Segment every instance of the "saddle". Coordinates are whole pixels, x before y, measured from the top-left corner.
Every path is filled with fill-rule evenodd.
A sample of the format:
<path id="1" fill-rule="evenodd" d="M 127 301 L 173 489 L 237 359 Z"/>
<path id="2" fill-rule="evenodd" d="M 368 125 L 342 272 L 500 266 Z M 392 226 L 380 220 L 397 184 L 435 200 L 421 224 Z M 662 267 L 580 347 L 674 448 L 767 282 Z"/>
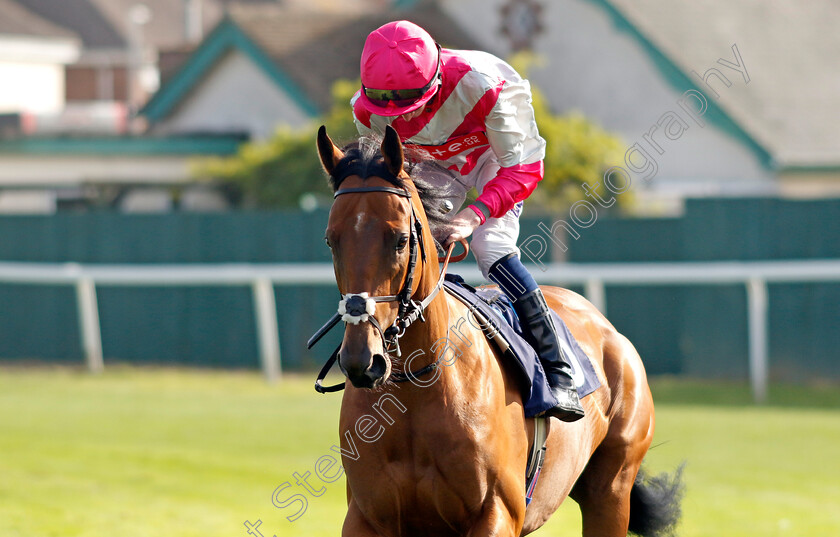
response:
<path id="1" fill-rule="evenodd" d="M 469 307 L 469 322 L 478 324 L 488 339 L 497 349 L 517 374 L 526 417 L 534 417 L 555 406 L 544 371 L 536 353 L 523 337 L 523 328 L 509 298 L 497 289 L 485 288 L 476 289 L 466 284 L 460 276 L 447 273 L 444 285 L 444 290 Z M 552 311 L 562 349 L 571 362 L 575 384 L 581 399 L 595 391 L 601 384 L 590 359 L 580 347 L 561 318 Z"/>

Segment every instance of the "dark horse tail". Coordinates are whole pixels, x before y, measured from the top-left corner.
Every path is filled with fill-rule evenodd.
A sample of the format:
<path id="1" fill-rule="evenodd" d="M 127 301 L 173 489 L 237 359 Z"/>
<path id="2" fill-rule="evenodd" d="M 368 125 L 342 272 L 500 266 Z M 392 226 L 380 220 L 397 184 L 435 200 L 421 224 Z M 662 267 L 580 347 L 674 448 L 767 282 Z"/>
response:
<path id="1" fill-rule="evenodd" d="M 645 537 L 663 537 L 673 534 L 681 514 L 680 502 L 682 498 L 684 487 L 682 480 L 683 464 L 671 475 L 664 473 L 654 477 L 648 477 L 640 468 L 631 491 L 630 500 L 629 533 Z"/>

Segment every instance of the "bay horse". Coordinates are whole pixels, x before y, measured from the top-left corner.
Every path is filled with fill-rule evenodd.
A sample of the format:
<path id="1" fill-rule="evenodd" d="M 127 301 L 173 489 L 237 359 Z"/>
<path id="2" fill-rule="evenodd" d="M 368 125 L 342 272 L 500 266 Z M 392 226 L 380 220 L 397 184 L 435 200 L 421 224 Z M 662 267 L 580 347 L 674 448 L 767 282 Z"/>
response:
<path id="1" fill-rule="evenodd" d="M 332 252 L 336 281 L 343 298 L 338 310 L 347 323 L 337 359 L 346 379 L 340 417 L 342 463 L 346 472 L 348 509 L 341 534 L 348 537 L 446 535 L 515 537 L 528 534 L 543 525 L 568 495 L 580 505 L 584 537 L 619 537 L 631 532 L 648 536 L 670 533 L 679 515 L 679 473 L 644 482 L 638 471 L 654 435 L 654 407 L 642 361 L 631 343 L 589 302 L 574 292 L 557 287 L 542 287 L 550 306 L 560 315 L 594 365 L 602 386 L 583 400 L 586 418 L 570 424 L 550 419 L 545 463 L 530 504 L 526 511 L 525 471 L 535 419 L 525 419 L 517 379 L 479 329 L 466 322 L 459 326 L 461 338 L 452 337 L 453 323 L 468 316 L 467 306 L 441 290 L 437 251 L 416 182 L 404 169 L 404 152 L 397 133 L 389 126 L 380 146 L 341 151 L 321 126 L 317 139 L 318 152 L 335 193 L 325 238 Z M 413 382 L 393 382 L 399 376 L 410 376 Z M 395 358 L 394 343 L 401 349 L 403 360 Z"/>

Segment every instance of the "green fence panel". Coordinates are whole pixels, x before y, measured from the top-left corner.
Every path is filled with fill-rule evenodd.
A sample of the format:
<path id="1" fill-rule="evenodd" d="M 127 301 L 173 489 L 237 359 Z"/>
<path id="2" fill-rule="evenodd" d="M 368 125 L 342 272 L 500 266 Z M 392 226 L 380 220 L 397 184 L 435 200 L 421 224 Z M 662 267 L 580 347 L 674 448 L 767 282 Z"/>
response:
<path id="1" fill-rule="evenodd" d="M 50 216 L 0 216 L 0 259 L 5 261 L 107 263 L 228 263 L 330 262 L 330 253 L 322 241 L 328 213 L 319 211 L 311 213 L 287 212 L 252 212 L 212 214 L 173 213 L 160 215 L 129 215 L 113 213 L 61 214 Z M 103 348 L 106 360 L 123 360 L 135 363 L 169 363 L 229 367 L 259 367 L 254 314 L 250 287 L 179 288 L 175 287 L 130 288 L 99 286 L 98 292 Z M 82 363 L 82 357 L 73 287 L 0 286 L 0 359 L 38 359 Z M 301 288 L 277 286 L 275 291 L 281 330 L 281 354 L 286 368 L 314 367 L 315 358 L 306 359 L 304 334 L 312 334 L 334 310 L 337 302 L 335 289 L 329 286 Z"/>
<path id="2" fill-rule="evenodd" d="M 685 260 L 751 260 L 833 258 L 840 258 L 840 200 L 783 200 L 771 198 L 756 199 L 688 200 L 684 222 L 683 256 Z"/>
<path id="3" fill-rule="evenodd" d="M 214 367 L 259 367 L 253 308 L 250 289 L 245 287 L 181 288 L 119 288 L 99 287 L 98 292 L 103 351 L 106 358 L 137 363 L 171 363 L 181 365 L 202 365 Z"/>
<path id="4" fill-rule="evenodd" d="M 770 374 L 772 379 L 800 381 L 819 378 L 836 379 L 840 377 L 840 284 L 774 284 L 769 287 L 769 326 Z"/>
<path id="5" fill-rule="evenodd" d="M 745 380 L 749 378 L 746 290 L 743 285 L 713 286 L 693 287 L 682 294 L 680 312 L 682 328 L 678 331 L 682 361 L 682 372 L 690 376 L 712 378 L 725 378 Z"/>
<path id="6" fill-rule="evenodd" d="M 646 288 L 626 287 L 613 287 L 607 289 L 606 296 L 609 319 L 619 332 L 625 335 L 634 344 L 644 363 L 648 374 L 683 374 L 682 354 L 679 337 L 682 327 L 682 320 L 678 313 L 685 293 L 683 287 L 650 287 Z"/>
<path id="7" fill-rule="evenodd" d="M 685 260 L 752 260 L 840 258 L 840 200 L 786 200 L 763 198 L 758 199 L 690 200 L 686 206 L 684 252 Z M 840 350 L 837 326 L 840 321 L 840 284 L 817 284 L 769 285 L 769 362 L 771 378 L 800 380 L 819 377 L 840 378 Z M 687 298 L 685 313 L 696 312 L 699 321 L 717 323 L 722 330 L 734 325 L 740 333 L 746 329 L 743 308 L 733 309 L 738 303 L 743 304 L 743 289 L 738 289 L 739 298 L 726 299 L 717 292 L 696 294 Z M 698 333 L 700 325 L 691 325 L 687 337 L 695 343 L 683 354 L 686 361 L 696 362 L 720 352 L 727 353 L 730 348 L 718 349 L 720 342 L 730 343 L 736 349 L 745 344 L 724 337 L 704 338 Z"/>
<path id="8" fill-rule="evenodd" d="M 329 261 L 330 255 L 323 242 L 327 216 L 325 210 L 311 213 L 290 212 L 219 213 L 215 214 L 172 213 L 159 215 L 127 215 L 107 212 L 84 214 L 59 214 L 52 216 L 0 216 L 0 259 L 7 261 L 104 263 L 175 263 Z"/>
<path id="9" fill-rule="evenodd" d="M 2 284 L 0 288 L 0 347 L 0 359 L 18 360 L 39 359 L 47 358 L 59 362 L 75 363 L 81 360 L 82 355 L 75 296 L 75 291 L 72 287 L 58 286 L 38 286 L 8 285 Z"/>
<path id="10" fill-rule="evenodd" d="M 609 321 L 633 343 L 643 360 L 649 374 L 681 374 L 684 368 L 681 346 L 682 322 L 682 305 L 685 299 L 686 287 L 634 287 L 616 286 L 607 288 L 606 297 Z M 572 262 L 585 263 L 675 261 L 681 260 L 682 234 L 682 220 L 673 218 L 657 219 L 620 219 L 603 217 L 598 219 L 592 227 L 580 231 L 580 238 L 569 245 L 568 259 Z"/>
<path id="11" fill-rule="evenodd" d="M 576 262 L 617 262 L 751 260 L 840 258 L 840 200 L 795 201 L 765 198 L 761 199 L 719 199 L 687 200 L 685 217 L 678 219 L 623 219 L 601 218 L 590 228 L 581 231 L 581 239 L 571 242 L 568 258 Z M 647 286 L 610 288 L 606 294 L 610 319 L 637 347 L 651 373 L 685 373 L 693 376 L 739 378 L 748 377 L 745 289 L 739 286 L 675 286 L 670 290 Z M 840 330 L 835 329 L 840 320 L 840 284 L 797 284 L 769 286 L 770 371 L 772 378 L 800 380 L 819 377 L 840 378 Z"/>
<path id="12" fill-rule="evenodd" d="M 0 217 L 0 261 L 123 263 L 330 262 L 331 256 L 323 241 L 327 211 L 307 212 L 172 213 L 160 215 L 129 215 L 106 212 Z M 573 262 L 619 262 L 752 260 L 840 258 L 840 200 L 799 201 L 767 199 L 688 200 L 682 218 L 626 219 L 603 215 L 577 239 L 566 237 L 566 258 Z M 158 362 L 225 367 L 259 367 L 251 289 L 245 288 L 98 288 L 104 353 L 107 359 L 143 363 Z M 685 374 L 718 378 L 747 378 L 746 305 L 743 285 L 726 286 L 608 287 L 607 299 L 610 321 L 635 344 L 651 373 Z M 771 378 L 802 380 L 817 377 L 840 378 L 840 284 L 773 284 L 769 286 Z M 74 289 L 67 287 L 42 287 L 0 284 L 0 359 L 44 359 L 66 363 L 82 363 Z M 306 339 L 334 313 L 339 296 L 334 285 L 318 286 L 275 286 L 283 365 L 286 370 L 316 369 L 340 341 L 341 329 L 336 329 L 311 351 L 305 350 Z M 555 224 L 550 217 L 526 216 L 521 221 L 521 240 L 536 234 L 551 242 L 543 230 Z M 536 280 L 540 280 L 538 267 L 531 264 Z"/>
<path id="13" fill-rule="evenodd" d="M 683 244 L 683 220 L 673 218 L 651 219 L 621 219 L 601 217 L 592 227 L 580 231 L 580 238 L 569 244 L 568 261 L 583 263 L 678 261 L 683 260 L 682 250 Z"/>

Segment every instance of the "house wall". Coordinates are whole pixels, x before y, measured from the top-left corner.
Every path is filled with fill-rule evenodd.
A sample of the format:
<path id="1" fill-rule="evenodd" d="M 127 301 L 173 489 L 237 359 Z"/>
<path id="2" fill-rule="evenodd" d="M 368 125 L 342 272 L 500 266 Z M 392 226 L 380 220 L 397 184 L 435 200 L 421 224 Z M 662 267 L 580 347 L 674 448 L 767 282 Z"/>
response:
<path id="1" fill-rule="evenodd" d="M 79 48 L 73 41 L 54 40 L 41 40 L 8 36 L 0 36 L 0 113 L 28 112 L 33 113 L 57 113 L 63 108 L 65 87 L 64 65 L 78 58 Z"/>
<path id="2" fill-rule="evenodd" d="M 638 142 L 649 152 L 658 169 L 656 176 L 644 187 L 665 193 L 701 195 L 757 194 L 777 191 L 770 172 L 765 168 L 756 154 L 733 132 L 706 119 L 702 128 L 679 107 L 678 102 L 688 87 L 675 87 L 674 83 L 629 31 L 617 27 L 600 3 L 584 0 L 555 0 L 538 2 L 542 7 L 542 30 L 533 41 L 538 63 L 532 66 L 528 75 L 533 84 L 541 90 L 554 110 L 563 113 L 579 112 L 611 131 L 618 133 L 629 147 Z M 442 5 L 485 49 L 507 59 L 511 55 L 510 41 L 501 34 L 501 8 L 505 0 L 442 0 Z M 688 126 L 677 140 L 663 139 L 661 128 L 653 134 L 664 153 L 659 155 L 643 138 L 667 112 L 676 112 Z M 697 72 L 704 72 L 715 64 L 717 57 L 709 57 L 707 65 L 692 66 Z M 720 56 L 731 52 L 727 49 L 721 49 Z M 743 82 L 733 78 L 733 84 Z"/>
<path id="3" fill-rule="evenodd" d="M 809 198 L 840 197 L 840 167 L 831 169 L 807 171 L 782 171 L 779 175 L 780 187 L 782 194 L 788 197 Z"/>
<path id="4" fill-rule="evenodd" d="M 190 165 L 195 157 L 187 155 L 151 157 L 147 156 L 59 155 L 28 155 L 0 154 L 0 188 L 18 188 L 26 186 L 43 188 L 77 186 L 88 184 L 177 184 L 191 181 Z"/>
<path id="5" fill-rule="evenodd" d="M 281 91 L 276 84 L 250 59 L 243 54 L 234 50 L 221 59 L 206 77 L 173 113 L 154 127 L 156 131 L 164 133 L 226 132 L 239 131 L 248 132 L 257 139 L 267 138 L 275 131 L 278 125 L 303 126 L 310 119 L 289 96 Z"/>
<path id="6" fill-rule="evenodd" d="M 64 73 L 62 65 L 6 62 L 0 61 L 0 81 L 14 81 L 14 83 L 6 83 L 0 84 L 0 113 L 28 112 L 33 113 L 57 113 L 64 107 Z"/>
<path id="7" fill-rule="evenodd" d="M 101 204 L 103 200 L 121 193 L 113 207 L 122 212 L 166 212 L 176 209 L 190 211 L 216 211 L 228 208 L 228 202 L 212 184 L 196 182 L 190 169 L 200 157 L 189 155 L 40 155 L 4 154 L 0 151 L 0 214 L 51 214 L 76 204 L 80 207 Z"/>

